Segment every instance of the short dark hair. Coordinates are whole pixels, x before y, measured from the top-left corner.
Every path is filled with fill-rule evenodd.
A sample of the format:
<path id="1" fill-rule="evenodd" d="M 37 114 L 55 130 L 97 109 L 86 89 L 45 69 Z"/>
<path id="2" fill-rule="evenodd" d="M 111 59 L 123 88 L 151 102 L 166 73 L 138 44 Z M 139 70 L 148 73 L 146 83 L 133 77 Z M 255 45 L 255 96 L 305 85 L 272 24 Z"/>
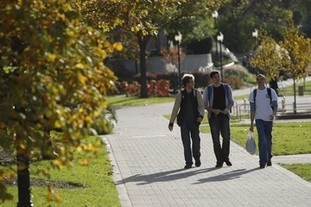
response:
<path id="1" fill-rule="evenodd" d="M 190 82 L 190 80 L 193 80 L 194 82 L 195 79 L 193 75 L 191 74 L 184 74 L 182 79 L 182 83 L 185 88 L 186 84 Z"/>
<path id="2" fill-rule="evenodd" d="M 216 74 L 220 74 L 219 73 L 218 71 L 212 71 L 210 74 L 210 78 L 213 78 Z"/>

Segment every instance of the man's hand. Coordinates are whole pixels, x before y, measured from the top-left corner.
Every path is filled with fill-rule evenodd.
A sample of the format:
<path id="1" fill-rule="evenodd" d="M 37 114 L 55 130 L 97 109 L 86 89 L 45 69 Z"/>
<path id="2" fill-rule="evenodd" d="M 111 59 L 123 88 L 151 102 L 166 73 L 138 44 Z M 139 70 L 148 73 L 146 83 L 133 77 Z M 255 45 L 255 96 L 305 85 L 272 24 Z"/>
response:
<path id="1" fill-rule="evenodd" d="M 275 118 L 275 114 L 274 116 L 273 114 L 269 116 L 269 118 L 270 120 L 274 120 Z"/>
<path id="2" fill-rule="evenodd" d="M 223 112 L 219 109 L 214 109 L 211 111 L 217 115 Z"/>
<path id="3" fill-rule="evenodd" d="M 225 114 L 225 115 L 229 113 L 229 109 L 225 108 L 222 112 L 221 110 L 221 113 Z"/>
<path id="4" fill-rule="evenodd" d="M 171 132 L 173 129 L 173 123 L 169 123 L 168 128 Z"/>
<path id="5" fill-rule="evenodd" d="M 200 116 L 199 116 L 196 121 L 200 123 L 202 122 L 203 118 Z"/>
<path id="6" fill-rule="evenodd" d="M 252 123 L 249 129 L 252 133 L 253 131 L 253 125 Z"/>

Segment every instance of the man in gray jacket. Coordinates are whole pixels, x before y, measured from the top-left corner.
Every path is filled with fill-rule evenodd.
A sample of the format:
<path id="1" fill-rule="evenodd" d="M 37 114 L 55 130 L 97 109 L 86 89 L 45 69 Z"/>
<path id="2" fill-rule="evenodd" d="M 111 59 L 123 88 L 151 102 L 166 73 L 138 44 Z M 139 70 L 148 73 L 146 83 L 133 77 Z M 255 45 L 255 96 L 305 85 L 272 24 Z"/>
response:
<path id="1" fill-rule="evenodd" d="M 220 81 L 220 75 L 218 71 L 213 71 L 209 74 L 212 81 L 212 84 L 206 87 L 203 94 L 203 100 L 205 109 L 208 111 L 208 119 L 210 127 L 213 143 L 214 153 L 216 157 L 216 168 L 222 168 L 224 161 L 227 166 L 233 166 L 229 159 L 230 145 L 230 110 L 234 103 L 232 96 L 232 90 L 230 86 Z M 223 139 L 222 145 L 221 147 L 220 140 L 220 133 Z"/>
<path id="2" fill-rule="evenodd" d="M 170 131 L 172 131 L 176 117 L 177 117 L 177 123 L 180 127 L 184 153 L 185 162 L 186 164 L 184 168 L 187 169 L 191 168 L 193 164 L 192 155 L 195 160 L 195 166 L 198 167 L 201 165 L 200 156 L 201 156 L 200 149 L 200 145 L 199 126 L 204 116 L 204 107 L 201 93 L 198 90 L 194 89 L 194 76 L 190 74 L 185 74 L 183 77 L 182 82 L 184 89 L 177 94 L 168 127 Z M 191 147 L 191 140 L 192 142 L 192 150 Z"/>

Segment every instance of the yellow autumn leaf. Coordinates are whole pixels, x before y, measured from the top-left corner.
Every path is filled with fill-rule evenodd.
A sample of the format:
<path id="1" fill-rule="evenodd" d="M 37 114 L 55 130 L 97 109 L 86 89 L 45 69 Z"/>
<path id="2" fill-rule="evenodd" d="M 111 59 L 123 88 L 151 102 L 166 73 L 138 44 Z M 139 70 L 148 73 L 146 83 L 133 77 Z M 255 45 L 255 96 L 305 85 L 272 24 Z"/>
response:
<path id="1" fill-rule="evenodd" d="M 122 51 L 123 50 L 123 46 L 120 42 L 116 42 L 114 43 L 113 44 L 113 48 L 117 50 L 118 51 Z"/>
<path id="2" fill-rule="evenodd" d="M 46 56 L 48 61 L 50 62 L 54 62 L 56 58 L 56 55 L 51 53 L 47 53 L 47 55 Z"/>
<path id="3" fill-rule="evenodd" d="M 80 73 L 78 75 L 78 80 L 84 85 L 85 84 L 87 80 L 86 76 L 85 76 Z"/>
<path id="4" fill-rule="evenodd" d="M 84 65 L 81 63 L 77 63 L 75 66 L 75 67 L 80 69 L 84 69 Z"/>

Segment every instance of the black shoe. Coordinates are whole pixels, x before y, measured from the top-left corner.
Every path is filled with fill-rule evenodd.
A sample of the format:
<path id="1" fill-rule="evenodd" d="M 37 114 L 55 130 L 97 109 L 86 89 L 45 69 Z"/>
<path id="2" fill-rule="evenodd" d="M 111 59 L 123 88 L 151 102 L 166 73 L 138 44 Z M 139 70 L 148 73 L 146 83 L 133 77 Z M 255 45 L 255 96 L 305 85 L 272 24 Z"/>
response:
<path id="1" fill-rule="evenodd" d="M 265 165 L 260 165 L 260 169 L 264 169 L 265 167 Z"/>
<path id="2" fill-rule="evenodd" d="M 272 163 L 270 159 L 267 163 L 267 166 L 272 166 Z"/>
<path id="3" fill-rule="evenodd" d="M 195 166 L 198 167 L 202 166 L 201 165 L 201 161 L 199 160 L 195 162 Z"/>
<path id="4" fill-rule="evenodd" d="M 225 161 L 226 165 L 228 166 L 232 166 L 232 163 L 228 160 L 229 161 Z"/>
<path id="5" fill-rule="evenodd" d="M 223 166 L 223 164 L 221 163 L 217 163 L 215 167 L 218 168 L 224 167 Z"/>
<path id="6" fill-rule="evenodd" d="M 188 164 L 187 163 L 184 167 L 184 169 L 188 169 L 192 168 L 192 165 Z"/>

